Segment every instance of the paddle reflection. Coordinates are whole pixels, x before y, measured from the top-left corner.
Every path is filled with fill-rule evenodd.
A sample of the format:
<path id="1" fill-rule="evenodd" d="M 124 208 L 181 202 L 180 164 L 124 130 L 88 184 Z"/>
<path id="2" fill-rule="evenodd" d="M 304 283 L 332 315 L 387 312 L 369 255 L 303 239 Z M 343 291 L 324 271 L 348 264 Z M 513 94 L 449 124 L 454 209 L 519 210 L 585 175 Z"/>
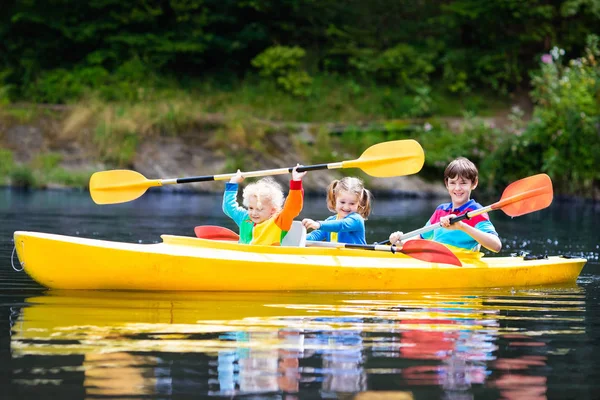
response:
<path id="1" fill-rule="evenodd" d="M 538 369 L 544 369 L 547 365 L 547 356 L 531 354 L 508 358 L 496 359 L 492 364 L 495 370 L 499 371 L 498 378 L 490 380 L 489 386 L 496 388 L 500 391 L 505 399 L 529 399 L 536 400 L 546 399 L 547 379 L 545 376 L 534 376 L 530 375 L 531 371 Z M 545 343 L 540 341 L 536 341 L 524 335 L 507 335 L 510 342 L 510 346 L 514 349 L 521 347 L 532 349 L 542 349 L 546 347 Z"/>
<path id="2" fill-rule="evenodd" d="M 85 373 L 84 380 L 84 386 L 88 395 L 119 396 L 124 393 L 155 394 L 156 379 L 144 373 L 145 369 L 156 364 L 156 359 L 152 357 L 142 356 L 120 352 L 118 353 L 89 353 L 85 355 L 83 365 Z"/>
<path id="3" fill-rule="evenodd" d="M 177 395 L 235 396 L 249 394 L 327 397 L 363 393 L 365 399 L 373 390 L 410 396 L 410 392 L 434 387 L 443 391 L 445 398 L 472 399 L 474 386 L 480 390 L 500 391 L 504 398 L 544 398 L 546 390 L 545 370 L 552 348 L 541 336 L 584 334 L 581 291 L 575 286 L 568 288 L 455 292 L 416 292 L 387 294 L 325 293 L 141 293 L 119 292 L 52 292 L 28 299 L 13 328 L 11 347 L 16 367 L 13 371 L 14 383 L 24 386 L 41 385 L 53 380 L 57 387 L 74 380 L 74 375 L 83 374 L 82 389 L 88 396 Z M 539 321 L 536 332 L 521 332 L 519 327 L 520 320 Z M 79 356 L 79 367 L 55 360 L 55 356 Z M 51 367 L 43 367 L 51 356 L 54 361 Z"/>

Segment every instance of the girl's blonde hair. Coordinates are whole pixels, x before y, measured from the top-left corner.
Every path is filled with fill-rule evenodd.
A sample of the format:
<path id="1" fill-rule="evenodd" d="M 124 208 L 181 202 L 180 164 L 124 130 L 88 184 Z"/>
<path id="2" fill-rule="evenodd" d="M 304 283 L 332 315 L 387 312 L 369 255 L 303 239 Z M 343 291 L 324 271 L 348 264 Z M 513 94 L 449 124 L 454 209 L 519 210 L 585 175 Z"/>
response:
<path id="1" fill-rule="evenodd" d="M 341 191 L 356 195 L 358 199 L 358 204 L 357 213 L 361 215 L 366 221 L 371 211 L 371 207 L 372 195 L 370 191 L 364 187 L 363 182 L 359 179 L 355 177 L 345 177 L 340 180 L 335 180 L 328 186 L 327 195 L 327 207 L 332 212 L 336 212 L 335 208 L 336 206 L 336 197 Z"/>
<path id="2" fill-rule="evenodd" d="M 284 203 L 284 196 L 282 188 L 280 184 L 270 177 L 266 177 L 259 180 L 246 186 L 243 191 L 243 205 L 247 208 L 249 205 L 249 198 L 253 196 L 257 197 L 257 207 L 262 208 L 262 203 L 271 203 L 277 212 L 281 211 Z"/>

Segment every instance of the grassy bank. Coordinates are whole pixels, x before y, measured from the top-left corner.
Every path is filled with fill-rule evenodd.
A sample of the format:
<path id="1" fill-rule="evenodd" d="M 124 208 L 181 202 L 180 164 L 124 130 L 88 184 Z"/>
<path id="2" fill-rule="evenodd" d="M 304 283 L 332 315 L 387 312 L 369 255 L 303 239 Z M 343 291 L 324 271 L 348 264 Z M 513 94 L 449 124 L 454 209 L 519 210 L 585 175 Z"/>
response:
<path id="1" fill-rule="evenodd" d="M 0 118 L 4 126 L 27 125 L 54 130 L 47 133 L 57 148 L 72 142 L 91 142 L 99 162 L 110 168 L 130 168 L 140 141 L 160 136 L 201 135 L 209 134 L 210 146 L 221 148 L 228 158 L 227 168 L 244 167 L 245 149 L 260 149 L 268 136 L 277 133 L 300 137 L 299 142 L 317 143 L 312 149 L 303 148 L 313 162 L 329 162 L 338 158 L 338 154 L 346 152 L 357 154 L 376 142 L 401 138 L 422 138 L 423 134 L 434 129 L 428 136 L 439 136 L 428 148 L 428 165 L 435 169 L 449 158 L 438 145 L 438 141 L 452 141 L 451 132 L 443 121 L 445 117 L 462 119 L 464 115 L 493 115 L 504 111 L 510 102 L 484 94 L 453 96 L 446 93 L 432 93 L 410 94 L 402 89 L 357 81 L 333 75 L 315 76 L 310 94 L 300 97 L 283 92 L 273 82 L 255 77 L 223 83 L 215 79 L 207 82 L 192 82 L 187 89 L 174 81 L 163 80 L 157 87 L 144 87 L 138 84 L 136 89 L 117 87 L 89 92 L 85 98 L 67 105 L 7 104 L 0 108 Z M 3 166 L 0 173 L 5 183 L 21 186 L 44 187 L 50 185 L 85 187 L 91 171 L 83 171 L 61 166 L 68 163 L 64 155 L 50 151 L 25 157 L 28 162 L 17 162 L 12 150 L 5 148 L 0 154 Z M 120 90 L 127 95 L 127 101 L 106 101 L 105 96 Z"/>

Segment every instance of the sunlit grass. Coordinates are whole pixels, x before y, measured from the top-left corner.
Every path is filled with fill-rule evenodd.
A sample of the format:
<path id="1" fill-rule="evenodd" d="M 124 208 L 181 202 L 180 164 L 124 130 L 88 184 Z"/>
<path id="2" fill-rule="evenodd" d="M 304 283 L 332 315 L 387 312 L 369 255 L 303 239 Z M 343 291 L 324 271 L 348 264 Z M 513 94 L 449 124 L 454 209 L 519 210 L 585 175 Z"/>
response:
<path id="1" fill-rule="evenodd" d="M 220 83 L 215 80 L 187 83 L 185 88 L 175 81 L 157 88 L 139 90 L 139 101 L 103 101 L 100 92 L 91 92 L 83 99 L 68 105 L 13 105 L 0 107 L 0 118 L 8 122 L 43 126 L 48 119 L 54 122 L 51 135 L 57 146 L 71 141 L 80 143 L 92 151 L 91 156 L 110 168 L 132 168 L 140 143 L 162 136 L 177 136 L 191 133 L 205 135 L 206 145 L 225 155 L 228 170 L 253 167 L 258 154 L 271 154 L 269 137 L 274 133 L 290 136 L 295 150 L 307 160 L 316 163 L 344 157 L 348 153 L 357 154 L 375 142 L 407 138 L 423 139 L 423 145 L 439 141 L 450 134 L 435 120 L 445 116 L 462 118 L 466 111 L 491 114 L 505 105 L 504 99 L 492 99 L 489 95 L 473 94 L 463 97 L 432 91 L 426 112 L 415 108 L 415 95 L 399 87 L 383 86 L 353 78 L 322 74 L 314 77 L 309 95 L 301 98 L 282 91 L 273 82 L 250 76 L 242 80 Z M 51 185 L 86 187 L 91 173 L 71 170 L 60 155 L 49 153 L 35 156 L 31 162 L 19 165 L 14 162 L 10 151 L 4 149 L 0 154 L 0 174 L 6 182 L 25 186 L 44 187 Z M 448 157 L 443 149 L 428 149 L 428 159 L 445 161 Z M 300 123 L 309 123 L 303 129 L 313 138 L 307 144 L 298 136 Z M 421 129 L 425 119 L 437 128 L 428 134 Z M 364 131 L 365 124 L 372 126 Z"/>

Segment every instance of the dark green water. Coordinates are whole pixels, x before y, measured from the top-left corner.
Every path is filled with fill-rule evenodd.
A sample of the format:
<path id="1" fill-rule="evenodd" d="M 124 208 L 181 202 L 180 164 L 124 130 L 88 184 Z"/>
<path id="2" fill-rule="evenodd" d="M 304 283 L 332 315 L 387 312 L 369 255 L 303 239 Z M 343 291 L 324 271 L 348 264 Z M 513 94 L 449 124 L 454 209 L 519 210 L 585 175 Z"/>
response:
<path id="1" fill-rule="evenodd" d="M 600 205 L 580 203 L 555 203 L 548 209 L 512 220 L 499 211 L 489 214 L 503 239 L 503 256 L 517 251 L 584 256 L 589 260 L 576 284 L 559 287 L 381 293 L 164 293 L 47 291 L 11 267 L 12 233 L 18 229 L 120 241 L 148 243 L 159 241 L 162 233 L 192 236 L 194 225 L 219 225 L 235 228 L 222 214 L 219 196 L 147 194 L 135 202 L 110 206 L 96 206 L 87 193 L 51 191 L 26 193 L 2 190 L 0 197 L 0 398 L 176 398 L 235 397 L 285 399 L 310 398 L 405 399 L 528 399 L 563 398 L 592 399 L 600 388 L 597 363 L 600 347 L 599 313 L 600 277 L 598 230 Z M 391 230 L 414 230 L 424 223 L 439 201 L 410 200 L 377 201 L 367 227 L 367 241 L 384 240 Z M 324 199 L 309 199 L 301 216 L 321 218 L 327 216 Z M 65 257 L 69 254 L 51 254 L 47 257 Z"/>

